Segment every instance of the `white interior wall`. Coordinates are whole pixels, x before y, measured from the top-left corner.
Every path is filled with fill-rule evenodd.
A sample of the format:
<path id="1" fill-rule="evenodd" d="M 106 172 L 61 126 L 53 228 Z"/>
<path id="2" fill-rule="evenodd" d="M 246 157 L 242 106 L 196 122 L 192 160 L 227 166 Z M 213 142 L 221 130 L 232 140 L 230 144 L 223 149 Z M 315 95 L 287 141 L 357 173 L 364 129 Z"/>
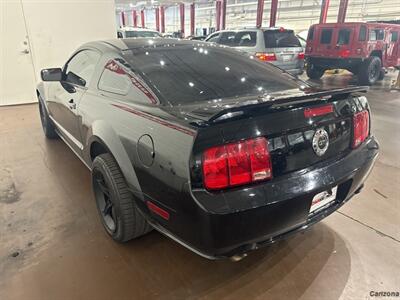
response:
<path id="1" fill-rule="evenodd" d="M 116 38 L 115 4 L 113 0 L 90 0 L 80 1 L 74 0 L 52 1 L 22 0 L 0 0 L 1 6 L 1 29 L 0 42 L 1 48 L 13 41 L 7 51 L 2 51 L 0 58 L 0 105 L 33 102 L 37 100 L 34 94 L 35 86 L 21 74 L 21 67 L 14 68 L 15 64 L 19 64 L 30 57 L 34 72 L 36 82 L 40 79 L 39 75 L 42 68 L 53 67 L 61 67 L 75 49 L 85 42 L 102 39 Z M 21 33 L 16 33 L 14 29 L 22 26 L 21 22 L 26 23 L 26 31 L 29 38 L 29 46 L 30 55 L 20 55 L 23 47 L 24 37 Z M 33 91 L 28 95 L 22 90 L 28 90 Z M 22 15 L 17 11 L 22 8 Z M 13 78 L 13 83 L 8 79 Z"/>

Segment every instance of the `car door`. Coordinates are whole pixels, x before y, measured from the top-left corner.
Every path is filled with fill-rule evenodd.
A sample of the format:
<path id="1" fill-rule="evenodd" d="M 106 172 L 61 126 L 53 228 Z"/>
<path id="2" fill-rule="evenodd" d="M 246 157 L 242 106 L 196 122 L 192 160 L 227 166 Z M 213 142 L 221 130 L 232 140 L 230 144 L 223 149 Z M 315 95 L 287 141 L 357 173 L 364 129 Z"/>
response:
<path id="1" fill-rule="evenodd" d="M 386 53 L 387 57 L 387 62 L 389 67 L 392 66 L 396 66 L 397 64 L 398 58 L 399 52 L 398 54 L 399 48 L 399 31 L 391 31 L 389 37 L 388 45 Z"/>
<path id="2" fill-rule="evenodd" d="M 66 64 L 63 69 L 63 80 L 50 87 L 49 96 L 52 99 L 48 103 L 49 114 L 62 136 L 71 147 L 80 155 L 83 148 L 81 135 L 79 126 L 79 103 L 83 95 L 86 91 L 94 72 L 97 63 L 101 55 L 95 50 L 89 49 L 85 49 L 76 53 Z"/>

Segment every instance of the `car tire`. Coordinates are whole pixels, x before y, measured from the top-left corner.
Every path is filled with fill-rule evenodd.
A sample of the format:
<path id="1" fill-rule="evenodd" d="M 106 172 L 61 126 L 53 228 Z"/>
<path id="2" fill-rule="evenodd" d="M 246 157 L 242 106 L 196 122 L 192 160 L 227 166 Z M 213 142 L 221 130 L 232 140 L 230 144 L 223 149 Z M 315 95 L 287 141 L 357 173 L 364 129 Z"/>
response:
<path id="1" fill-rule="evenodd" d="M 55 139 L 59 138 L 54 125 L 48 114 L 47 110 L 44 104 L 43 99 L 39 96 L 38 95 L 39 101 L 39 109 L 41 122 L 44 134 L 45 134 L 46 138 L 51 139 Z"/>
<path id="2" fill-rule="evenodd" d="M 379 74 L 378 81 L 379 81 L 383 80 L 386 74 L 385 70 L 383 69 L 382 68 Z"/>
<path id="3" fill-rule="evenodd" d="M 378 79 L 379 78 L 382 67 L 380 58 L 375 56 L 372 56 L 367 59 L 361 66 L 359 70 L 358 75 L 359 84 L 366 85 L 371 85 L 375 83 Z"/>
<path id="4" fill-rule="evenodd" d="M 103 226 L 108 234 L 117 242 L 125 242 L 143 235 L 152 230 L 152 228 L 139 211 L 134 201 L 133 195 L 129 190 L 125 179 L 117 163 L 111 154 L 108 153 L 97 156 L 93 161 L 92 174 L 92 185 L 96 201 L 97 207 Z"/>
<path id="5" fill-rule="evenodd" d="M 306 72 L 307 76 L 311 79 L 320 79 L 323 75 L 325 71 L 324 69 L 320 68 L 315 65 L 311 63 L 308 63 L 306 68 Z"/>

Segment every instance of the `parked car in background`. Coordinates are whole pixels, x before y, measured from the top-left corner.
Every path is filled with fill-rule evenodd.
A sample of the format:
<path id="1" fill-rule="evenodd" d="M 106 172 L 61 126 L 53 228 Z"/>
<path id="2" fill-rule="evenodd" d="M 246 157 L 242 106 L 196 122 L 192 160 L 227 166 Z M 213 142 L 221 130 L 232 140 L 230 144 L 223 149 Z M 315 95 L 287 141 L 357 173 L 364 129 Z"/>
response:
<path id="1" fill-rule="evenodd" d="M 187 39 L 192 40 L 200 40 L 202 41 L 206 39 L 208 37 L 206 36 L 190 36 L 188 37 L 187 38 Z"/>
<path id="2" fill-rule="evenodd" d="M 294 75 L 298 75 L 303 73 L 304 63 L 304 54 L 302 46 L 292 30 L 281 28 L 242 28 L 244 29 L 232 30 L 225 30 L 216 32 L 208 36 L 205 41 L 209 42 L 213 42 L 231 47 L 248 52 L 252 54 L 262 61 L 271 63 Z"/>
<path id="3" fill-rule="evenodd" d="M 270 64 L 263 63 L 247 53 L 205 42 L 173 39 L 145 39 L 138 38 L 91 42 L 80 47 L 62 67 L 42 70 L 42 81 L 37 88 L 39 108 L 44 134 L 49 138 L 61 137 L 91 171 L 93 191 L 101 221 L 107 233 L 116 241 L 123 242 L 139 237 L 154 228 L 206 258 L 242 257 L 248 252 L 304 230 L 335 211 L 361 190 L 378 154 L 378 144 L 370 131 L 370 108 L 362 87 L 319 90 Z"/>
<path id="4" fill-rule="evenodd" d="M 370 85 L 384 78 L 386 67 L 400 67 L 400 25 L 393 24 L 377 23 L 351 22 L 353 23 L 335 23 L 317 24 L 310 27 L 307 39 L 307 44 L 305 53 L 307 62 L 307 75 L 312 79 L 318 79 L 324 74 L 325 70 L 334 69 L 345 69 L 358 76 L 359 84 Z"/>
<path id="5" fill-rule="evenodd" d="M 144 28 L 130 27 L 123 27 L 117 30 L 117 37 L 120 38 L 131 38 L 146 37 L 150 38 L 161 37 L 163 36 L 157 31 L 149 29 Z"/>

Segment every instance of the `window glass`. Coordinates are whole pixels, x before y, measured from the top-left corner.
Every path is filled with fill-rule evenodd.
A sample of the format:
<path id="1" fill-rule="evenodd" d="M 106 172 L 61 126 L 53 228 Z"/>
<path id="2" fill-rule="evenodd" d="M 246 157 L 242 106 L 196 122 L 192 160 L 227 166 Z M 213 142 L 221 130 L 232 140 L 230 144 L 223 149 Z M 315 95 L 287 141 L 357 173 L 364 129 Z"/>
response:
<path id="1" fill-rule="evenodd" d="M 84 50 L 79 52 L 68 62 L 64 71 L 65 81 L 84 87 L 89 85 L 91 79 L 94 72 L 95 67 L 100 57 L 99 53 L 93 50 Z"/>
<path id="2" fill-rule="evenodd" d="M 292 30 L 283 30 L 285 31 L 277 30 L 267 30 L 264 32 L 265 46 L 266 48 L 270 48 L 291 47 L 301 47 L 300 41 L 298 39 L 294 34 Z"/>
<path id="3" fill-rule="evenodd" d="M 372 41 L 383 40 L 384 38 L 384 33 L 383 29 L 372 29 L 371 31 L 370 29 L 369 40 Z"/>
<path id="4" fill-rule="evenodd" d="M 340 29 L 338 34 L 338 38 L 337 43 L 339 45 L 348 45 L 350 41 L 351 30 L 349 29 Z"/>
<path id="5" fill-rule="evenodd" d="M 232 47 L 254 47 L 256 44 L 257 32 L 253 31 L 241 31 L 239 32 L 223 32 L 221 33 L 221 37 L 219 43 L 225 45 Z"/>
<path id="6" fill-rule="evenodd" d="M 218 42 L 219 37 L 219 33 L 215 33 L 217 34 L 213 34 L 212 37 L 211 35 L 209 39 L 207 39 L 207 42 Z"/>
<path id="7" fill-rule="evenodd" d="M 329 44 L 331 43 L 332 35 L 332 29 L 322 29 L 321 33 L 320 42 L 322 44 Z"/>
<path id="8" fill-rule="evenodd" d="M 366 26 L 360 26 L 359 35 L 358 41 L 359 40 L 360 41 L 365 41 L 367 37 L 367 30 Z"/>
<path id="9" fill-rule="evenodd" d="M 227 48 L 218 48 L 209 46 L 204 43 L 201 47 L 186 43 L 177 44 L 166 47 L 156 47 L 136 48 L 129 51 L 124 51 L 123 56 L 133 70 L 137 72 L 159 97 L 168 101 L 173 105 L 187 104 L 198 101 L 217 101 L 222 98 L 248 96 L 257 96 L 288 89 L 298 89 L 299 86 L 295 78 L 281 71 L 277 68 L 267 63 L 262 62 L 247 54 Z"/>
<path id="10" fill-rule="evenodd" d="M 141 103 L 150 103 L 155 104 L 159 102 L 156 96 L 147 85 L 129 66 L 129 64 L 119 57 L 108 61 L 105 66 L 102 74 L 98 83 L 98 88 L 101 90 L 118 95 L 129 101 Z"/>
<path id="11" fill-rule="evenodd" d="M 148 38 L 155 37 L 161 37 L 161 34 L 157 32 L 151 31 L 125 31 L 125 34 L 126 38 L 141 37 L 150 37 Z"/>
<path id="12" fill-rule="evenodd" d="M 398 38 L 398 32 L 391 32 L 391 42 L 397 42 Z"/>
<path id="13" fill-rule="evenodd" d="M 315 27 L 313 25 L 309 30 L 307 40 L 313 40 Z"/>

